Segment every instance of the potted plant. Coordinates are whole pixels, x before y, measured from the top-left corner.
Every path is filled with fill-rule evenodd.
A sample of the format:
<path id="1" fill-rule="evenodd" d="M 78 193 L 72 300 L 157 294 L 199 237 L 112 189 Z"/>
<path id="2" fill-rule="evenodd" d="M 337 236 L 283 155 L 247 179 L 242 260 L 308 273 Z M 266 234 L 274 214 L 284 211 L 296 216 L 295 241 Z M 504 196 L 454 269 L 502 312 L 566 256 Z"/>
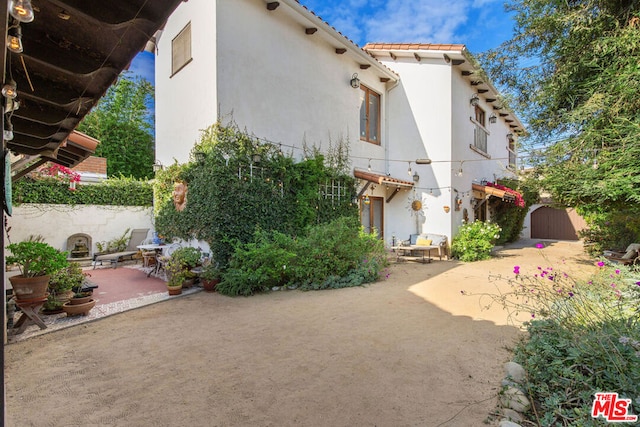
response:
<path id="1" fill-rule="evenodd" d="M 183 280 L 182 284 L 186 289 L 194 285 L 196 275 L 190 271 L 201 264 L 201 251 L 199 248 L 191 247 L 181 247 L 174 251 L 171 256 L 171 260 L 179 265 L 183 273 Z"/>
<path id="2" fill-rule="evenodd" d="M 80 266 L 77 262 L 71 262 L 68 267 L 63 268 L 53 273 L 50 278 L 48 289 L 50 294 L 54 300 L 62 303 L 61 305 L 74 297 L 75 291 L 74 289 L 82 286 L 85 276 Z"/>
<path id="3" fill-rule="evenodd" d="M 169 295 L 178 295 L 182 293 L 183 282 L 185 279 L 185 273 L 180 262 L 171 257 L 170 259 L 165 262 L 164 268 L 168 278 L 167 287 Z"/>
<path id="4" fill-rule="evenodd" d="M 59 270 L 68 266 L 66 253 L 59 251 L 48 244 L 37 239 L 32 239 L 25 241 L 8 245 L 7 248 L 12 254 L 6 257 L 6 264 L 17 264 L 21 273 L 20 275 L 8 277 L 12 285 L 14 294 L 18 302 L 45 300 L 46 296 L 51 274 Z"/>
<path id="5" fill-rule="evenodd" d="M 221 272 L 217 266 L 212 263 L 208 263 L 210 264 L 205 265 L 200 275 L 200 279 L 202 284 L 205 291 L 210 292 L 214 292 L 218 283 L 220 282 L 221 278 Z"/>

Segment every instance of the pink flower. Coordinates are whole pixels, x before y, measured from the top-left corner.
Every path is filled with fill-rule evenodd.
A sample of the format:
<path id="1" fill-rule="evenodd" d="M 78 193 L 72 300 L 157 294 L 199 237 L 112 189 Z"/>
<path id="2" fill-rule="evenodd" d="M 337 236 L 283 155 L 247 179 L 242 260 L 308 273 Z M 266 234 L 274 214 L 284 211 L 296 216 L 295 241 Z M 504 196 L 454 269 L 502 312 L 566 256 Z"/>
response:
<path id="1" fill-rule="evenodd" d="M 536 248 L 540 249 L 544 248 L 544 244 L 540 243 L 538 243 L 537 245 L 536 243 Z"/>
<path id="2" fill-rule="evenodd" d="M 620 274 L 620 270 L 618 269 L 616 269 L 615 272 L 615 274 L 619 275 Z"/>
<path id="3" fill-rule="evenodd" d="M 520 267 L 516 265 L 515 267 L 514 265 L 514 271 L 513 269 L 514 274 L 518 275 L 520 273 L 519 268 L 520 270 Z"/>
<path id="4" fill-rule="evenodd" d="M 597 264 L 598 267 L 604 267 L 605 263 L 603 261 L 599 261 Z"/>

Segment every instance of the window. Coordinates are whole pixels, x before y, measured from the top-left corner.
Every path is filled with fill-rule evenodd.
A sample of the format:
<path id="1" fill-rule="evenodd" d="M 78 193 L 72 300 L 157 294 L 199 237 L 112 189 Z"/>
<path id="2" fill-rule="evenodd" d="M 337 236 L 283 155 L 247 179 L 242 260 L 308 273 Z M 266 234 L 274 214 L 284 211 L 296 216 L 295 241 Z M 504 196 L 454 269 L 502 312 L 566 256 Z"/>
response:
<path id="1" fill-rule="evenodd" d="M 360 139 L 375 144 L 380 145 L 380 107 L 381 109 L 380 95 L 365 86 L 361 85 L 361 90 L 363 91 L 363 95 L 360 113 Z"/>
<path id="2" fill-rule="evenodd" d="M 473 148 L 477 149 L 483 153 L 487 153 L 487 138 L 488 132 L 486 131 L 485 124 L 486 115 L 484 110 L 477 106 L 475 106 L 475 118 L 474 141 Z"/>
<path id="3" fill-rule="evenodd" d="M 508 167 L 514 170 L 516 169 L 517 156 L 516 152 L 515 141 L 513 138 L 509 138 L 508 149 L 509 163 Z"/>
<path id="4" fill-rule="evenodd" d="M 191 25 L 189 22 L 172 41 L 172 75 L 176 74 L 179 71 L 192 60 L 191 53 Z"/>

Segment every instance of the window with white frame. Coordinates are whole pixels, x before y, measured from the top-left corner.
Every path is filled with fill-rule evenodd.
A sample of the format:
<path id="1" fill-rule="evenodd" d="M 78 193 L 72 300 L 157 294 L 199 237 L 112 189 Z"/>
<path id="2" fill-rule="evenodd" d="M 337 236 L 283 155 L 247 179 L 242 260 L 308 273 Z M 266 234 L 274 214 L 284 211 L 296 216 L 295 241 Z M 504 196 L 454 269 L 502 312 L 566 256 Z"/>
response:
<path id="1" fill-rule="evenodd" d="M 192 60 L 191 45 L 191 23 L 188 23 L 172 41 L 172 68 L 171 75 L 174 75 L 187 65 Z"/>
<path id="2" fill-rule="evenodd" d="M 474 121 L 475 125 L 474 134 L 474 141 L 473 148 L 484 153 L 488 153 L 487 148 L 487 139 L 488 133 L 486 129 L 486 114 L 484 110 L 478 106 L 475 106 L 475 114 Z"/>

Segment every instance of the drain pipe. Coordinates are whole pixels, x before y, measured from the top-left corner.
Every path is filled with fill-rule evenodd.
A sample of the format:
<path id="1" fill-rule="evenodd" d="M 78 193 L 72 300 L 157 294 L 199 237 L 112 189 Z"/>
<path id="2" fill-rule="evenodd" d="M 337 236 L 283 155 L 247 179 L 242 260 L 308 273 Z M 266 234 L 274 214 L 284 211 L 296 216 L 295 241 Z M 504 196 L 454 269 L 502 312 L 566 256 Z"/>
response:
<path id="1" fill-rule="evenodd" d="M 387 95 L 385 98 L 385 147 L 384 151 L 385 161 L 385 172 L 387 176 L 390 176 L 390 167 L 389 148 L 390 144 L 389 129 L 389 102 L 391 91 L 398 87 L 400 83 L 399 77 L 394 84 L 387 90 Z"/>

